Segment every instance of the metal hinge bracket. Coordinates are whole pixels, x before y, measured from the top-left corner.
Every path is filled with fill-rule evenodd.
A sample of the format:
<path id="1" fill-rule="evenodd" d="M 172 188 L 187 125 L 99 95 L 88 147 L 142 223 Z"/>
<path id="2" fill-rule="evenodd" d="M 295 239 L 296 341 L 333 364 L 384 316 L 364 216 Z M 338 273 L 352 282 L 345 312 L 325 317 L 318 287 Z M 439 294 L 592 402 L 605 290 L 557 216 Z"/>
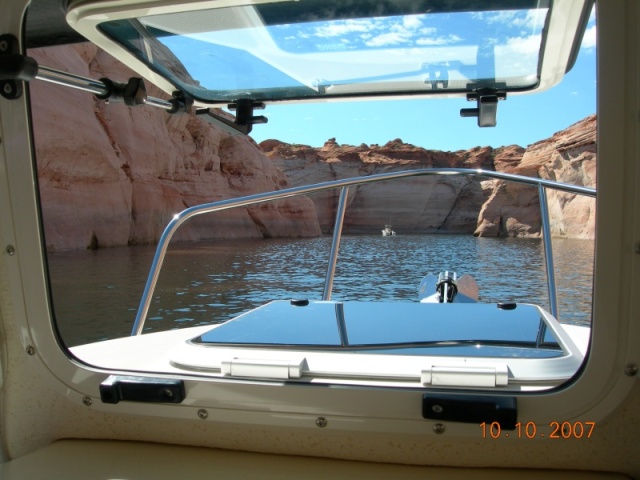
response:
<path id="1" fill-rule="evenodd" d="M 38 69 L 37 63 L 34 59 L 20 54 L 19 43 L 15 36 L 8 34 L 0 35 L 0 95 L 7 99 L 12 100 L 20 98 L 23 92 L 23 82 L 31 80 L 36 76 Z"/>
<path id="2" fill-rule="evenodd" d="M 499 100 L 506 100 L 507 95 L 504 90 L 493 88 L 479 88 L 467 94 L 467 101 L 477 101 L 477 108 L 467 108 L 459 110 L 462 117 L 478 117 L 478 127 L 495 127 L 497 124 L 497 108 Z"/>
<path id="3" fill-rule="evenodd" d="M 220 127 L 229 133 L 234 134 L 243 134 L 248 135 L 252 130 L 253 124 L 265 124 L 269 120 L 264 116 L 254 116 L 253 114 L 255 109 L 264 109 L 266 105 L 262 102 L 257 102 L 250 99 L 240 99 L 228 105 L 228 109 L 236 112 L 236 117 L 219 109 L 204 108 L 196 110 L 196 114 L 208 122 Z"/>

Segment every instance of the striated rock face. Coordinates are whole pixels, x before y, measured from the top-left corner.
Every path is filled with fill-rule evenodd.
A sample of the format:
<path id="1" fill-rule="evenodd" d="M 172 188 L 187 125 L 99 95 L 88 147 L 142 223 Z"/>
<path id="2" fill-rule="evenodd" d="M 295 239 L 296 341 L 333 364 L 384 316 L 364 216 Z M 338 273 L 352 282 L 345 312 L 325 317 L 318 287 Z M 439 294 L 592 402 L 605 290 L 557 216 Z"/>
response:
<path id="1" fill-rule="evenodd" d="M 529 146 L 519 160 L 496 166 L 496 170 L 577 185 L 596 188 L 596 116 L 592 115 L 545 140 L 541 141 Z M 491 189 L 491 196 L 480 212 L 476 235 L 487 236 L 507 235 L 512 236 L 540 236 L 540 213 L 537 193 L 529 187 L 500 181 L 495 181 L 486 187 Z M 595 234 L 595 198 L 549 190 L 547 196 L 552 235 L 565 237 L 593 239 Z"/>
<path id="2" fill-rule="evenodd" d="M 591 187 L 595 186 L 595 116 L 591 116 L 546 140 L 524 149 L 514 145 L 500 148 L 480 147 L 465 151 L 452 152 L 430 151 L 394 140 L 384 145 L 339 145 L 331 138 L 320 148 L 286 144 L 272 139 L 259 144 L 274 164 L 284 171 L 295 185 L 411 169 L 446 167 L 483 169 L 531 176 Z M 385 224 L 391 223 L 395 230 L 402 232 L 472 233 L 479 236 L 539 236 L 541 220 L 537 188 L 495 180 L 482 180 L 472 177 L 440 176 L 424 176 L 401 182 L 392 181 L 367 185 L 351 192 L 344 226 L 346 233 L 376 232 Z M 586 238 L 594 238 L 595 199 L 560 193 L 550 192 L 548 196 L 553 235 Z M 324 233 L 332 230 L 338 191 L 312 195 Z"/>
<path id="3" fill-rule="evenodd" d="M 290 181 L 262 152 L 250 138 L 230 135 L 188 115 L 170 115 L 157 108 L 106 104 L 87 93 L 42 82 L 32 82 L 30 86 L 34 115 L 35 146 L 47 249 L 54 250 L 152 243 L 157 242 L 164 228 L 174 215 L 188 207 L 223 199 L 288 187 Z M 245 209 L 236 209 L 210 215 L 202 215 L 188 221 L 176 234 L 176 240 L 195 240 L 215 238 L 292 236 L 313 236 L 321 234 L 314 206 L 310 200 L 301 198 Z M 44 65 L 92 78 L 108 77 L 118 81 L 126 81 L 131 75 L 122 65 L 90 45 L 32 50 L 30 55 Z M 148 88 L 150 96 L 165 97 L 158 91 Z"/>
<path id="4" fill-rule="evenodd" d="M 538 174 L 543 178 L 596 188 L 596 180 L 597 151 L 596 142 L 596 116 L 592 115 L 582 121 L 555 135 L 547 142 L 540 142 L 531 146 L 522 162 L 536 162 L 541 164 Z M 553 220 L 552 229 L 557 235 L 581 238 L 595 238 L 596 204 L 595 199 L 566 193 L 552 192 L 549 195 L 549 205 L 550 215 Z"/>
<path id="5" fill-rule="evenodd" d="M 321 148 L 286 144 L 275 139 L 262 142 L 259 148 L 250 138 L 230 135 L 189 115 L 169 115 L 160 109 L 107 104 L 84 92 L 41 82 L 30 83 L 34 117 L 35 145 L 47 248 L 54 250 L 155 243 L 173 215 L 191 206 L 254 193 L 343 178 L 410 169 L 447 168 L 478 168 L 520 174 L 588 186 L 595 186 L 595 116 L 591 116 L 544 141 L 522 148 L 514 145 L 498 148 L 482 147 L 456 152 L 428 151 L 395 139 L 383 145 L 340 145 L 332 138 Z M 374 183 L 351 190 L 344 228 L 350 233 L 377 232 L 390 222 L 398 232 L 470 233 L 481 236 L 540 236 L 540 218 L 537 188 L 472 177 L 443 176 L 424 176 L 405 181 Z M 261 205 L 195 217 L 177 232 L 176 240 L 248 237 L 313 236 L 332 231 L 338 190 Z M 70 47 L 59 47 L 29 52 L 40 63 L 91 78 L 109 77 L 123 82 L 132 74 L 106 54 L 87 44 Z M 595 223 L 595 200 L 563 193 L 548 193 L 553 235 L 593 239 Z M 165 97 L 150 86 L 148 95 Z"/>
<path id="6" fill-rule="evenodd" d="M 475 228 L 478 211 L 483 201 L 483 193 L 479 183 L 465 177 L 442 177 L 424 176 L 401 181 L 397 180 L 360 186 L 350 192 L 344 223 L 345 232 L 360 233 L 379 231 L 383 225 L 391 223 L 396 230 L 427 233 L 436 232 L 467 233 Z M 490 164 L 492 159 L 487 153 L 488 149 L 478 149 L 463 159 L 455 153 L 450 152 L 430 151 L 404 143 L 399 138 L 384 145 L 358 146 L 338 145 L 334 139 L 329 139 L 322 148 L 316 149 L 302 145 L 291 145 L 273 140 L 262 141 L 261 146 L 279 169 L 284 170 L 295 186 L 338 179 L 412 169 L 439 167 L 467 166 L 473 168 Z M 312 194 L 323 232 L 332 232 L 339 190 Z"/>

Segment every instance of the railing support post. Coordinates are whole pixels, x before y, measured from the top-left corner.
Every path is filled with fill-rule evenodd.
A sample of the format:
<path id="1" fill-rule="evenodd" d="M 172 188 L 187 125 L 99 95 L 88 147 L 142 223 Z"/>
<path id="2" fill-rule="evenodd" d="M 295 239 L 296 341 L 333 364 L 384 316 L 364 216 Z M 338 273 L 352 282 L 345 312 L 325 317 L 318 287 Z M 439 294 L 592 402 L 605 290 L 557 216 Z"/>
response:
<path id="1" fill-rule="evenodd" d="M 558 321 L 557 291 L 556 289 L 555 274 L 552 249 L 551 234 L 546 189 L 542 184 L 538 184 L 538 189 L 544 247 L 545 260 L 547 279 L 548 293 L 551 313 Z M 546 330 L 546 323 L 541 320 L 536 342 L 538 347 L 543 343 Z"/>
<path id="2" fill-rule="evenodd" d="M 341 191 L 336 214 L 334 229 L 327 273 L 325 280 L 324 290 L 322 298 L 324 300 L 330 300 L 338 254 L 341 237 L 344 218 L 346 207 L 346 203 L 348 196 L 349 186 L 341 187 Z"/>

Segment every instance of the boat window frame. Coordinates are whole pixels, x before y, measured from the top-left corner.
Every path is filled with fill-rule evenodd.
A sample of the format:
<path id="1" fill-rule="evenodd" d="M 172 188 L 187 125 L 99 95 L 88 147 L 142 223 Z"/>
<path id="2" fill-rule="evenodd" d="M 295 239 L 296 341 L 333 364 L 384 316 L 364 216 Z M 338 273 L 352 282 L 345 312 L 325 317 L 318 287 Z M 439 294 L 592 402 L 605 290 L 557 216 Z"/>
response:
<path id="1" fill-rule="evenodd" d="M 2 314 L 11 346 L 20 345 L 25 353 L 24 360 L 62 397 L 75 404 L 111 414 L 124 413 L 178 419 L 197 418 L 198 409 L 208 407 L 210 421 L 281 426 L 312 429 L 318 411 L 330 412 L 338 429 L 435 435 L 414 413 L 415 393 L 384 389 L 376 390 L 358 388 L 291 390 L 296 403 L 306 400 L 310 402 L 302 411 L 292 411 L 290 405 L 281 405 L 281 415 L 274 415 L 273 405 L 265 399 L 283 388 L 281 384 L 249 386 L 241 382 L 226 385 L 227 393 L 221 393 L 219 382 L 201 378 L 183 377 L 192 396 L 187 406 L 152 405 L 123 402 L 117 406 L 100 403 L 98 386 L 112 373 L 105 369 L 88 366 L 72 358 L 58 342 L 53 325 L 48 285 L 44 274 L 46 267 L 32 146 L 30 142 L 30 107 L 26 95 L 18 100 L 0 99 L 0 138 L 17 140 L 3 141 L 0 147 L 0 228 L 5 248 L 1 264 L 5 277 L 3 303 L 11 308 Z M 599 216 L 597 226 L 593 326 L 597 333 L 592 336 L 589 357 L 573 381 L 552 391 L 517 395 L 518 402 L 530 420 L 541 424 L 579 418 L 598 423 L 620 406 L 638 383 L 633 372 L 634 360 L 640 357 L 640 323 L 635 321 L 640 310 L 640 278 L 636 274 L 640 266 L 637 244 L 640 233 L 640 201 L 637 156 L 640 146 L 640 134 L 636 119 L 640 101 L 637 89 L 621 88 L 621 84 L 638 85 L 639 75 L 635 67 L 639 52 L 626 17 L 626 10 L 613 2 L 598 2 L 598 152 L 602 161 L 598 171 L 598 211 L 607 213 Z M 0 26 L 21 38 L 20 26 L 23 10 L 15 9 L 0 17 Z M 462 437 L 478 438 L 478 426 L 474 424 L 457 424 L 448 429 L 447 439 Z M 240 410 L 233 402 L 242 395 L 265 400 L 250 403 Z M 350 422 L 349 414 L 367 422 Z M 20 204 L 20 215 L 11 208 Z M 380 403 L 387 408 L 375 408 Z"/>

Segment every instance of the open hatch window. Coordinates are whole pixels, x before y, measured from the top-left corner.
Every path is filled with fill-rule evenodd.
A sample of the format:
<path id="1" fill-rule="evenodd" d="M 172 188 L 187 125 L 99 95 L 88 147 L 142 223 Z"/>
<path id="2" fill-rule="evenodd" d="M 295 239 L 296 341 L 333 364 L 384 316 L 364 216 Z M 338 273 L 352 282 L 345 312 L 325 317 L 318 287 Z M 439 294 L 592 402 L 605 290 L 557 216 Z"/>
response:
<path id="1" fill-rule="evenodd" d="M 409 179 L 413 204 L 425 207 L 417 216 L 415 234 L 443 233 L 428 222 L 426 213 L 445 218 L 452 210 L 440 209 L 439 196 L 453 191 L 461 200 L 454 205 L 476 221 L 481 204 L 460 205 L 471 191 L 479 200 L 489 196 L 484 182 L 516 182 L 512 195 L 540 207 L 537 270 L 553 269 L 544 253 L 551 244 L 546 191 L 595 197 L 595 190 L 581 185 L 563 185 L 551 179 L 522 177 L 494 169 L 433 166 L 329 181 L 294 187 L 265 160 L 244 181 L 238 159 L 256 145 L 250 140 L 199 128 L 201 108 L 246 100 L 257 103 L 441 95 L 477 100 L 479 120 L 485 107 L 495 119 L 495 105 L 509 94 L 535 93 L 557 84 L 572 66 L 588 16 L 587 3 L 564 0 L 418 2 L 357 0 L 345 6 L 339 1 L 300 0 L 211 8 L 211 4 L 173 5 L 141 9 L 123 5 L 122 12 L 102 11 L 100 3 L 76 3 L 67 17 L 75 28 L 140 74 L 183 100 L 183 111 L 164 105 L 175 116 L 144 127 L 145 114 L 132 113 L 130 127 L 119 139 L 108 127 L 111 115 L 97 99 L 83 100 L 94 116 L 90 127 L 107 134 L 95 147 L 81 167 L 66 173 L 62 154 L 50 161 L 38 160 L 44 226 L 50 242 L 49 268 L 58 329 L 71 354 L 87 364 L 112 370 L 197 375 L 219 379 L 250 379 L 411 387 L 446 386 L 519 390 L 556 387 L 572 377 L 583 362 L 590 332 L 587 325 L 565 327 L 557 323 L 555 299 L 539 307 L 539 291 L 519 283 L 535 301 L 466 298 L 461 290 L 455 300 L 448 292 L 461 286 L 454 275 L 450 283 L 434 282 L 426 296 L 414 291 L 429 267 L 407 273 L 404 279 L 414 290 L 400 299 L 330 297 L 346 210 L 362 208 L 368 201 L 352 199 L 360 192 L 384 182 Z M 241 265 L 255 260 L 233 258 L 226 276 L 212 270 L 195 279 L 193 266 L 181 263 L 183 249 L 203 254 L 191 263 L 205 263 L 210 253 L 225 248 L 239 253 L 242 234 L 255 238 L 304 236 L 290 226 L 300 219 L 319 227 L 307 237 L 333 237 L 324 285 L 314 256 L 308 270 L 316 295 L 291 299 L 298 291 L 271 296 L 252 288 L 266 277 L 262 272 L 243 270 Z M 94 217 L 92 200 L 98 190 L 106 194 L 98 209 L 113 223 L 95 222 L 79 279 L 114 270 L 114 281 L 105 281 L 84 299 L 71 288 L 69 252 L 53 251 L 83 247 L 65 242 L 65 223 L 56 221 L 72 210 L 79 226 Z M 67 339 L 87 317 L 76 312 L 62 317 L 82 300 L 93 306 L 97 319 L 115 329 L 103 334 L 92 324 L 90 337 Z M 210 311 L 239 292 L 244 307 L 225 318 L 216 318 Z M 376 240 L 395 236 L 389 217 L 398 213 L 383 208 L 375 227 Z M 155 290 L 165 257 L 177 268 L 163 274 L 185 283 L 181 287 Z M 314 200 L 330 191 L 332 210 L 320 212 L 336 224 L 321 227 Z M 127 249 L 122 265 L 102 251 L 103 238 Z M 193 292 L 199 299 L 187 305 L 162 306 L 168 295 L 187 298 Z M 113 323 L 113 295 L 128 299 L 120 308 L 122 317 Z M 70 199 L 75 208 L 51 208 L 44 203 Z M 151 133 L 172 138 L 169 147 L 157 147 Z M 81 195 L 75 196 L 69 185 L 74 176 L 81 177 Z M 131 155 L 138 143 L 145 143 L 144 161 Z M 34 123 L 36 137 L 47 120 L 41 115 Z M 141 87 L 141 100 L 132 104 L 154 104 Z M 36 150 L 46 151 L 53 142 L 36 143 Z M 355 228 L 346 235 L 375 235 Z M 495 276 L 501 281 L 509 274 L 504 268 Z M 144 210 L 156 199 L 162 208 Z M 181 144 L 189 144 L 189 155 L 182 156 Z M 146 245 L 158 242 L 155 257 Z M 509 219 L 497 218 L 500 230 Z M 243 286 L 228 281 L 238 275 Z M 34 100 L 44 96 L 34 90 Z M 379 274 L 369 284 L 385 278 Z"/>
<path id="2" fill-rule="evenodd" d="M 138 58 L 199 100 L 210 102 L 231 101 L 240 98 L 271 100 L 363 95 L 465 92 L 484 87 L 516 92 L 537 87 L 540 78 L 541 54 L 545 49 L 543 31 L 548 21 L 549 1 L 532 0 L 518 3 L 499 1 L 482 2 L 480 11 L 466 1 L 442 2 L 418 2 L 396 1 L 381 3 L 369 0 L 361 0 L 345 5 L 338 1 L 315 0 L 300 2 L 280 2 L 164 14 L 101 23 L 99 29 L 106 35 L 123 45 Z M 530 44 L 525 56 L 512 46 L 523 42 Z M 512 18 L 512 23 L 497 21 L 505 15 Z"/>
<path id="3" fill-rule="evenodd" d="M 123 11 L 113 15 L 95 5 L 78 5 L 68 17 L 72 25 L 84 35 L 104 48 L 126 53 L 132 66 L 148 70 L 147 78 L 162 78 L 201 104 L 222 104 L 246 98 L 255 101 L 307 100 L 333 98 L 420 95 L 451 96 L 490 91 L 502 98 L 507 94 L 548 88 L 559 81 L 575 60 L 584 22 L 581 2 L 540 0 L 469 2 L 465 0 L 446 1 L 358 0 L 345 4 L 337 0 L 285 0 L 216 7 L 206 4 L 179 5 L 140 9 L 124 6 Z"/>

